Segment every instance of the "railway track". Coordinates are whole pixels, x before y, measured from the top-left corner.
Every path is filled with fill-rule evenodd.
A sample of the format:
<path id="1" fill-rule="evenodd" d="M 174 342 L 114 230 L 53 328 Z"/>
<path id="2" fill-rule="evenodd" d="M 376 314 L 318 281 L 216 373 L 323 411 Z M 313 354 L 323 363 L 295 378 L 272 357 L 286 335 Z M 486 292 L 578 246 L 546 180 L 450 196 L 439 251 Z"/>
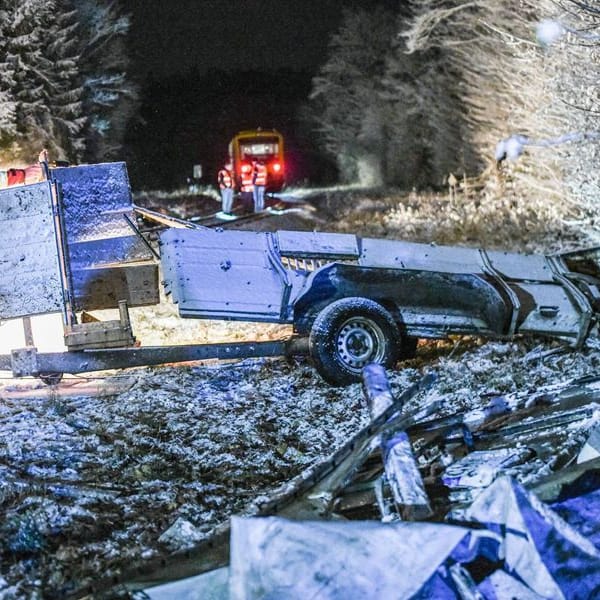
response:
<path id="1" fill-rule="evenodd" d="M 231 217 L 227 217 L 220 211 L 213 212 L 196 215 L 184 220 L 166 213 L 159 212 L 141 207 L 135 207 L 140 222 L 138 228 L 141 233 L 153 233 L 168 227 L 197 228 L 197 227 L 220 228 L 226 229 L 233 228 L 239 224 L 264 220 L 291 213 L 309 213 L 314 211 L 314 207 L 308 203 L 288 202 L 279 200 L 275 198 L 268 198 L 265 210 L 257 213 L 249 211 L 245 206 L 236 205 Z"/>

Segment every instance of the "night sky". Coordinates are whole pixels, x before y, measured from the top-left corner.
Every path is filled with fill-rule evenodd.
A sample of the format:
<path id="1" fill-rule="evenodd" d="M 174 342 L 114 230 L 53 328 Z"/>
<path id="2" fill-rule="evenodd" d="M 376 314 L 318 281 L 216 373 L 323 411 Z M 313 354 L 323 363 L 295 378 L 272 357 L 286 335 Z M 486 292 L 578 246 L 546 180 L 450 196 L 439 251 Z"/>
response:
<path id="1" fill-rule="evenodd" d="M 133 56 L 139 75 L 144 76 L 152 73 L 155 77 L 184 72 L 196 67 L 201 72 L 207 69 L 244 70 L 253 68 L 274 69 L 285 67 L 296 69 L 313 69 L 324 60 L 329 35 L 339 25 L 342 7 L 358 4 L 349 0 L 198 0 L 148 0 L 138 3 L 131 9 L 133 17 L 131 36 Z M 368 0 L 357 5 L 368 6 Z"/>
<path id="2" fill-rule="evenodd" d="M 229 140 L 237 131 L 258 127 L 279 129 L 285 136 L 287 152 L 286 169 L 290 180 L 333 181 L 338 177 L 334 161 L 323 154 L 313 127 L 304 116 L 313 78 L 327 59 L 329 39 L 341 23 L 343 9 L 381 5 L 397 8 L 400 0 L 145 0 L 126 7 L 132 17 L 130 36 L 131 71 L 140 85 L 140 116 L 131 123 L 126 140 L 126 155 L 134 187 L 175 188 L 185 181 L 195 164 L 203 164 L 207 182 L 211 182 L 224 158 Z"/>

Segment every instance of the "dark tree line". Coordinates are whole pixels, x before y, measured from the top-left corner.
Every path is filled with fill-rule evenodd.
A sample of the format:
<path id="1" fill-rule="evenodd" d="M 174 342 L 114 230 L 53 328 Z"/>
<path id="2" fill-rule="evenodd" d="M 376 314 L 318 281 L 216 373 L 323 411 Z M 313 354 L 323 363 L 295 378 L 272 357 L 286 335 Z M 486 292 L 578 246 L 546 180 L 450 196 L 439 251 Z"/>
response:
<path id="1" fill-rule="evenodd" d="M 33 162 L 41 148 L 47 147 L 52 159 L 81 160 L 104 160 L 114 158 L 119 152 L 128 119 L 135 109 L 137 100 L 136 89 L 127 76 L 128 61 L 125 42 L 130 20 L 121 12 L 116 3 L 108 0 L 0 0 L 0 160 Z"/>
<path id="2" fill-rule="evenodd" d="M 207 183 L 225 158 L 228 140 L 239 130 L 258 127 L 279 129 L 287 139 L 289 179 L 316 182 L 336 179 L 417 187 L 442 185 L 449 173 L 475 175 L 493 162 L 497 141 L 517 133 L 531 140 L 554 139 L 569 132 L 599 132 L 600 101 L 597 90 L 599 12 L 595 4 L 576 0 L 420 0 L 372 2 L 345 12 L 339 29 L 331 38 L 328 52 L 318 73 L 284 71 L 192 73 L 147 81 L 139 93 L 128 71 L 127 35 L 130 23 L 117 2 L 106 0 L 0 0 L 0 160 L 34 160 L 41 147 L 48 147 L 53 158 L 73 161 L 127 159 L 135 187 L 175 187 L 187 181 L 194 164 L 202 163 Z M 555 146 L 532 143 L 518 165 L 512 167 L 513 175 L 527 186 L 529 195 L 570 201 L 577 211 L 583 203 L 592 211 L 600 186 L 595 166 L 596 144 Z M 551 44 L 536 42 L 535 26 L 545 19 L 558 19 L 559 40 Z M 598 139 L 593 136 L 573 135 L 569 139 Z"/>
<path id="3" fill-rule="evenodd" d="M 322 156 L 310 128 L 302 115 L 302 108 L 310 91 L 311 73 L 285 70 L 271 72 L 251 71 L 236 72 L 212 71 L 202 74 L 195 72 L 148 81 L 141 91 L 142 101 L 138 118 L 131 122 L 126 144 L 130 175 L 134 186 L 148 189 L 173 188 L 180 186 L 191 176 L 193 164 L 202 164 L 204 182 L 214 184 L 217 171 L 226 159 L 229 140 L 239 131 L 260 127 L 277 129 L 285 136 L 287 181 L 294 182 L 310 177 L 312 181 L 333 181 L 336 177 L 336 169 L 332 161 Z"/>
<path id="4" fill-rule="evenodd" d="M 343 178 L 368 183 L 393 184 L 406 187 L 440 184 L 449 171 L 475 170 L 481 165 L 477 155 L 472 149 L 469 130 L 466 126 L 459 95 L 460 79 L 439 49 L 427 49 L 418 53 L 409 53 L 406 39 L 401 35 L 414 13 L 407 7 L 399 11 L 388 9 L 346 11 L 341 28 L 331 39 L 328 58 L 313 81 L 311 99 L 318 130 L 325 148 L 336 160 Z"/>

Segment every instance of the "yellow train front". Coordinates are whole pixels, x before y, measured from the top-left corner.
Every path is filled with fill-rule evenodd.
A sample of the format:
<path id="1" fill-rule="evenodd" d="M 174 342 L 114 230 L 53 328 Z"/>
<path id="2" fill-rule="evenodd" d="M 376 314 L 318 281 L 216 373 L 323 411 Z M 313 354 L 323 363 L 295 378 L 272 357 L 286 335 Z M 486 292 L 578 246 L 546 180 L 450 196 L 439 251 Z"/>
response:
<path id="1" fill-rule="evenodd" d="M 263 160 L 267 168 L 267 192 L 280 192 L 285 184 L 284 142 L 282 134 L 273 129 L 264 130 L 258 127 L 258 129 L 241 131 L 233 137 L 229 145 L 229 156 L 233 165 L 236 191 L 244 191 L 242 187 L 251 181 L 253 160 Z"/>

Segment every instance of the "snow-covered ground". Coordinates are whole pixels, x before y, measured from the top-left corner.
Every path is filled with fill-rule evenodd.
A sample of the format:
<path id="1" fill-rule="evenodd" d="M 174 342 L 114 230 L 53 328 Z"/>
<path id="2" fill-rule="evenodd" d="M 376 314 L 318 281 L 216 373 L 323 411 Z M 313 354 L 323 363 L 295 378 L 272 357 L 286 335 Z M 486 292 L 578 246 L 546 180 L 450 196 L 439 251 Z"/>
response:
<path id="1" fill-rule="evenodd" d="M 259 359 L 236 362 L 145 368 L 102 374 L 102 379 L 80 377 L 49 390 L 40 383 L 3 379 L 0 386 L 0 498 L 4 513 L 0 528 L 0 598 L 63 597 L 99 576 L 115 574 L 126 567 L 164 555 L 207 536 L 213 528 L 279 486 L 340 446 L 369 420 L 360 385 L 340 389 L 327 386 L 306 360 Z M 352 231 L 364 235 L 517 249 L 552 250 L 584 243 L 557 218 L 544 223 L 534 220 L 529 211 L 508 205 L 495 211 L 467 200 L 460 205 L 442 195 L 400 197 L 381 192 L 327 192 L 315 200 L 318 222 L 296 214 L 262 223 L 261 227 Z M 597 373 L 600 362 L 599 341 L 594 335 L 582 351 L 554 351 L 557 346 L 538 339 L 521 339 L 510 342 L 486 342 L 468 337 L 420 344 L 417 357 L 389 375 L 393 392 L 399 393 L 429 370 L 438 376 L 433 389 L 414 398 L 414 406 L 438 401 L 440 416 L 480 407 L 493 395 L 513 399 L 558 383 Z M 146 344 L 263 339 L 285 336 L 288 330 L 278 326 L 180 320 L 167 301 L 156 308 L 132 310 L 134 333 Z M 563 463 L 573 458 L 599 414 L 595 413 L 554 437 L 553 459 L 537 459 L 511 473 L 526 484 L 551 471 L 558 455 Z M 109 396 L 72 395 L 73 381 L 87 380 L 100 388 L 110 384 L 123 391 Z M 185 536 L 164 535 L 176 522 L 184 529 Z M 20 395 L 22 385 L 39 390 Z"/>

